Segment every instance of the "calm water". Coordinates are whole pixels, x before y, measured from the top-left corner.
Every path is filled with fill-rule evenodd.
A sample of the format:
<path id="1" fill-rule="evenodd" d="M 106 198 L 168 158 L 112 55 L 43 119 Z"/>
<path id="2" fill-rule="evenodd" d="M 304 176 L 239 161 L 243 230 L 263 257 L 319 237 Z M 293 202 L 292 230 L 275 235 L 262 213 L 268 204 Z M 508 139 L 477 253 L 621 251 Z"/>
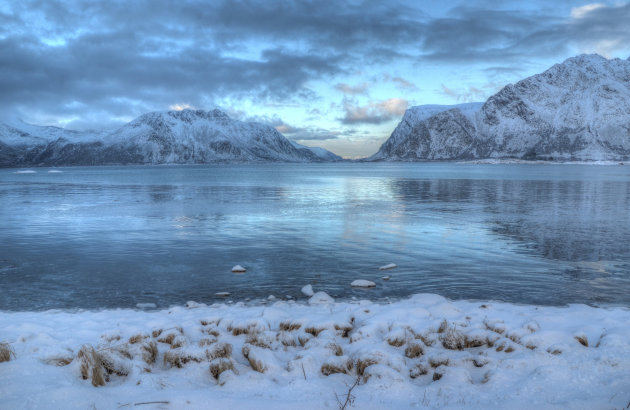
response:
<path id="1" fill-rule="evenodd" d="M 0 169 L 0 310 L 67 308 L 135 307 L 136 303 L 155 303 L 159 308 L 192 300 L 207 303 L 218 300 L 215 292 L 231 291 L 233 300 L 264 298 L 270 294 L 302 298 L 299 288 L 307 284 L 341 298 L 394 298 L 420 292 L 438 293 L 450 298 L 485 299 L 557 305 L 573 303 L 630 305 L 630 166 L 558 165 L 483 165 L 444 163 L 412 164 L 347 164 L 297 164 L 131 167 L 80 167 L 22 173 L 14 169 Z M 377 282 L 376 290 L 352 289 L 348 284 L 359 277 Z M 235 275 L 229 270 L 237 263 L 247 267 L 247 274 Z M 400 267 L 384 273 L 377 268 L 393 261 Z M 380 280 L 384 274 L 391 275 L 390 281 Z"/>

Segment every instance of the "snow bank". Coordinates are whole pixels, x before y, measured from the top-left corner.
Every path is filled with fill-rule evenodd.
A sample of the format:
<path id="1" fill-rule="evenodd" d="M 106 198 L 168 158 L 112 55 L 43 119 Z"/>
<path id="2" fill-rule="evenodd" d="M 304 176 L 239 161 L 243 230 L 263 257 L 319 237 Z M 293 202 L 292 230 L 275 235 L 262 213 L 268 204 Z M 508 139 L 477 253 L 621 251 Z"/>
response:
<path id="1" fill-rule="evenodd" d="M 313 304 L 280 301 L 262 306 L 191 304 L 160 311 L 118 310 L 87 312 L 0 312 L 0 343 L 7 343 L 12 353 L 9 361 L 0 362 L 0 395 L 3 408 L 112 408 L 144 402 L 169 402 L 168 408 L 339 408 L 336 396 L 344 397 L 357 379 L 359 383 L 352 391 L 355 409 L 431 407 L 470 408 L 624 408 L 630 400 L 630 310 L 626 308 L 595 308 L 582 305 L 548 307 L 447 300 L 437 295 L 423 294 L 390 304 L 378 304 L 367 301 Z"/>

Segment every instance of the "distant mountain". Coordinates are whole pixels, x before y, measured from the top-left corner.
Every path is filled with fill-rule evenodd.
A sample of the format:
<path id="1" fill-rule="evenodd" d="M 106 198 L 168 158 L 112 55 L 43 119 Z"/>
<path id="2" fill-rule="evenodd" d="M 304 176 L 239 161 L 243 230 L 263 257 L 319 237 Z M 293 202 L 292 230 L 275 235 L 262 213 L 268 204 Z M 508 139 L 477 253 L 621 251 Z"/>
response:
<path id="1" fill-rule="evenodd" d="M 22 166 L 103 165 L 112 164 L 194 164 L 227 161 L 259 161 L 308 162 L 339 161 L 340 157 L 323 149 L 303 146 L 287 139 L 273 127 L 258 123 L 243 122 L 229 118 L 225 113 L 216 109 L 211 111 L 189 110 L 147 113 L 112 132 L 81 132 L 52 127 L 43 127 L 22 123 L 10 125 L 0 123 L 0 167 Z"/>
<path id="2" fill-rule="evenodd" d="M 410 108 L 390 137 L 369 160 L 393 160 L 398 161 L 506 158 L 555 160 L 628 160 L 630 156 L 630 60 L 607 59 L 598 55 L 580 55 L 555 65 L 546 71 L 505 87 L 483 103 L 473 103 L 456 106 L 422 106 Z"/>

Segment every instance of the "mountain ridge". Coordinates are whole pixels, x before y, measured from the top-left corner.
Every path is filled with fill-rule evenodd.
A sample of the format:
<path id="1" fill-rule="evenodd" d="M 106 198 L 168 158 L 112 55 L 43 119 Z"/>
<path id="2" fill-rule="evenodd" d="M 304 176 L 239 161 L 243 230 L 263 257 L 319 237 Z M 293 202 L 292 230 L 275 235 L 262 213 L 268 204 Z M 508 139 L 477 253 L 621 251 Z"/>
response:
<path id="1" fill-rule="evenodd" d="M 596 54 L 572 57 L 540 73 L 506 86 L 483 103 L 471 103 L 465 115 L 461 106 L 444 106 L 443 110 L 428 117 L 410 121 L 407 113 L 389 138 L 369 160 L 404 161 L 432 160 L 505 159 L 580 160 L 584 161 L 605 160 L 627 160 L 630 156 L 630 59 L 607 59 Z M 409 108 L 418 111 L 422 106 Z M 407 116 L 407 123 L 401 126 Z"/>
<path id="2" fill-rule="evenodd" d="M 232 119 L 220 110 L 187 110 L 152 112 L 141 115 L 118 129 L 110 132 L 92 131 L 82 132 L 47 126 L 38 126 L 25 123 L 19 124 L 0 124 L 0 166 L 8 167 L 25 166 L 97 165 L 134 164 L 197 164 L 219 162 L 265 162 L 313 162 L 338 161 L 342 158 L 321 148 L 304 146 L 289 140 L 269 125 Z"/>

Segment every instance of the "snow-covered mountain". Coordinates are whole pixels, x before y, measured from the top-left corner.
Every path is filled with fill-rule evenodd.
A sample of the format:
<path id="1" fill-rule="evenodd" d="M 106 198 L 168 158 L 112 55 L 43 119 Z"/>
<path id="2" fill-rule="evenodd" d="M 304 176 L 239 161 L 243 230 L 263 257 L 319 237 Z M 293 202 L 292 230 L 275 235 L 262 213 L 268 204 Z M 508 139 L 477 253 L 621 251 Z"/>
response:
<path id="1" fill-rule="evenodd" d="M 422 106 L 410 108 L 391 136 L 370 160 L 400 160 L 405 161 L 451 159 L 504 158 L 580 160 L 627 160 L 630 156 L 630 60 L 607 59 L 598 55 L 580 55 L 555 65 L 546 71 L 505 87 L 482 104 L 474 103 L 456 106 Z"/>
<path id="2" fill-rule="evenodd" d="M 244 122 L 232 119 L 219 109 L 209 111 L 189 110 L 147 113 L 112 132 L 81 132 L 52 127 L 41 127 L 23 123 L 11 124 L 0 124 L 0 166 L 48 166 L 71 165 L 197 163 L 205 163 L 221 161 L 261 161 L 316 162 L 342 160 L 339 156 L 320 148 L 307 147 L 288 140 L 274 128 L 265 124 Z"/>

